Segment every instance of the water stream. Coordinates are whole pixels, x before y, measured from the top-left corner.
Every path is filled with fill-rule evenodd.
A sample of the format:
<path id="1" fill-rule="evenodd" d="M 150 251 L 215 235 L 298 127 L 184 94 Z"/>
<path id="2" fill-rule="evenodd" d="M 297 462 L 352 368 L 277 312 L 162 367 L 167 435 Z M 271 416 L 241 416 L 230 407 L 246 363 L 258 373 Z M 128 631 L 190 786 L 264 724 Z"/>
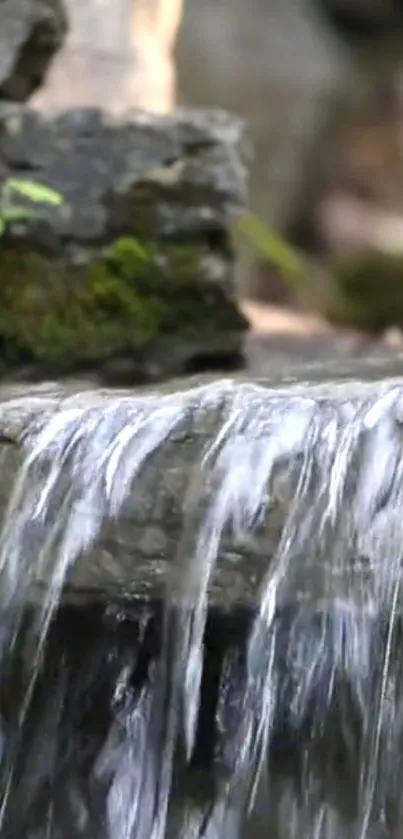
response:
<path id="1" fill-rule="evenodd" d="M 99 403 L 84 398 L 53 412 L 38 412 L 24 430 L 25 459 L 17 477 L 0 538 L 0 753 L 1 763 L 0 836 L 18 839 L 175 839 L 233 839 L 271 835 L 284 839 L 357 839 L 399 836 L 403 823 L 403 686 L 401 565 L 403 550 L 403 388 L 391 380 L 381 387 L 334 399 L 331 388 L 305 392 L 303 387 L 268 390 L 264 386 L 223 381 L 170 395 L 117 395 Z M 118 526 L 126 504 L 154 462 L 158 477 L 158 454 L 174 440 L 178 461 L 187 460 L 187 483 L 174 557 L 161 583 L 162 595 L 154 599 L 108 593 L 79 603 L 65 600 L 69 580 L 100 540 L 106 521 Z M 253 546 L 255 539 L 264 549 L 254 608 L 246 597 L 227 609 L 209 604 L 225 544 Z M 274 550 L 266 533 L 280 498 L 283 512 Z M 207 429 L 190 457 L 185 440 L 201 426 Z"/>

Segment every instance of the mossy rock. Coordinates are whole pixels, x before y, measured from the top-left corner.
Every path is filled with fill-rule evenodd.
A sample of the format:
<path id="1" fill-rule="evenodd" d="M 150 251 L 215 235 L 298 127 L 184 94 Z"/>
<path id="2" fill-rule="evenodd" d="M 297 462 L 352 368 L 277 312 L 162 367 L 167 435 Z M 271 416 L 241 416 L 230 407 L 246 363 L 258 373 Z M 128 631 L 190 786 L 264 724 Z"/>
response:
<path id="1" fill-rule="evenodd" d="M 403 256 L 382 253 L 374 251 L 345 256 L 330 265 L 334 283 L 334 288 L 327 301 L 325 313 L 330 320 L 341 325 L 350 326 L 372 332 L 379 332 L 391 326 L 403 327 Z"/>
<path id="2" fill-rule="evenodd" d="M 206 281 L 203 260 L 206 250 L 200 245 L 178 244 L 161 247 L 156 244 L 143 245 L 132 237 L 117 240 L 84 268 L 77 268 L 11 240 L 5 241 L 0 250 L 0 342 L 4 363 L 37 362 L 67 366 L 100 361 L 168 337 L 191 342 L 222 330 L 224 346 L 226 330 L 242 332 L 246 326 L 245 320 L 219 284 Z"/>

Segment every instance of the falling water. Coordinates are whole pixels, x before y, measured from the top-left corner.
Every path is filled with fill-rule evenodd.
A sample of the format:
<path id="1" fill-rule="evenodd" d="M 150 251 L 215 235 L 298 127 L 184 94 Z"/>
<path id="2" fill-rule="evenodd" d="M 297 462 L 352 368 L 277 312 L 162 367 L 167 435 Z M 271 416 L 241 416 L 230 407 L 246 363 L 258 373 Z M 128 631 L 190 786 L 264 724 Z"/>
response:
<path id="1" fill-rule="evenodd" d="M 262 386 L 222 381 L 171 395 L 82 395 L 32 413 L 22 435 L 25 454 L 1 534 L 0 733 L 1 781 L 0 836 L 33 839 L 64 839 L 83 836 L 111 839 L 222 839 L 273 834 L 281 838 L 398 836 L 403 824 L 403 675 L 401 603 L 401 565 L 403 549 L 403 389 L 393 380 L 376 388 L 356 390 L 354 399 L 326 388 L 269 390 Z M 146 589 L 139 598 L 130 588 L 136 544 L 126 560 L 116 557 L 123 517 L 141 508 L 141 489 L 153 475 L 155 509 L 168 472 L 166 451 L 176 466 L 168 474 L 181 479 L 171 499 L 177 511 L 163 511 L 179 521 L 169 561 L 154 557 Z M 104 593 L 89 574 L 91 565 L 103 575 Z M 112 558 L 104 559 L 110 533 L 116 534 Z"/>

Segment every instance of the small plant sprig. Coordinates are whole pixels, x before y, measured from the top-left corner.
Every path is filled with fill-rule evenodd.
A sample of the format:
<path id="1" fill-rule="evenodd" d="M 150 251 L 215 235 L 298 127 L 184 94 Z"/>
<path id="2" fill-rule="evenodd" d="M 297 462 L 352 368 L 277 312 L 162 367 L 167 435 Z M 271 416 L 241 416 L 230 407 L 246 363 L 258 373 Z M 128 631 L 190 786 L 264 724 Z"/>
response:
<path id="1" fill-rule="evenodd" d="M 234 232 L 246 240 L 262 261 L 275 266 L 284 280 L 292 292 L 298 290 L 303 279 L 305 266 L 302 258 L 296 250 L 278 235 L 259 218 L 250 212 L 246 212 L 234 223 Z"/>
<path id="2" fill-rule="evenodd" d="M 21 198 L 34 204 L 46 204 L 56 206 L 60 206 L 63 202 L 63 197 L 56 191 L 42 184 L 32 181 L 10 178 L 5 180 L 0 190 L 0 237 L 4 234 L 9 224 L 14 222 L 23 221 L 36 217 L 41 214 L 39 207 L 29 207 L 27 204 L 19 203 L 18 199 Z"/>

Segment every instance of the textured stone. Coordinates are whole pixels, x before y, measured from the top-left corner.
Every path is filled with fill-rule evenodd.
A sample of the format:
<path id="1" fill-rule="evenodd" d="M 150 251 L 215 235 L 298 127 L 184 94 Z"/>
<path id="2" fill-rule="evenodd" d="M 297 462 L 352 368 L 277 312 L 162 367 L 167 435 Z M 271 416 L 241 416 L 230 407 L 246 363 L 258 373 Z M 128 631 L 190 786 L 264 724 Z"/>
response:
<path id="1" fill-rule="evenodd" d="M 232 280 L 233 256 L 231 241 L 231 216 L 242 209 L 246 196 L 246 148 L 243 122 L 222 112 L 179 111 L 164 119 L 136 111 L 119 118 L 99 110 L 88 109 L 43 113 L 22 106 L 14 105 L 0 107 L 0 165 L 8 177 L 33 181 L 55 189 L 62 198 L 61 206 L 35 205 L 35 217 L 10 225 L 4 238 L 0 261 L 3 283 L 0 295 L 0 341 L 4 342 L 3 369 L 7 372 L 24 364 L 32 365 L 33 375 L 58 374 L 84 367 L 96 368 L 107 381 L 131 383 L 158 379 L 210 366 L 239 362 L 246 322 L 237 307 Z"/>

